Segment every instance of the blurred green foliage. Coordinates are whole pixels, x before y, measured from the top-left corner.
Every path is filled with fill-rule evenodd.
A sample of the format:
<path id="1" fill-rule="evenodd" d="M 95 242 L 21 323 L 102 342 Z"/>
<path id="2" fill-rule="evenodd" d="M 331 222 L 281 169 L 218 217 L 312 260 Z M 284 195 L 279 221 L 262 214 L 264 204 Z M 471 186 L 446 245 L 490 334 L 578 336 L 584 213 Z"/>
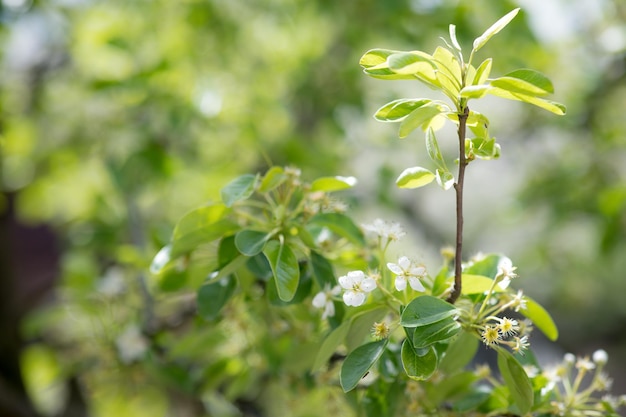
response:
<path id="1" fill-rule="evenodd" d="M 59 1 L 4 1 L 1 13 L 2 73 L 0 97 L 1 187 L 14 196 L 20 221 L 52 225 L 62 240 L 61 274 L 54 301 L 45 305 L 23 322 L 24 338 L 34 342 L 23 355 L 23 371 L 40 413 L 51 416 L 66 405 L 41 396 L 43 382 L 67 392 L 66 382 L 77 376 L 93 415 L 254 415 L 260 409 L 267 415 L 309 416 L 313 410 L 350 416 L 343 394 L 335 386 L 308 392 L 306 352 L 317 348 L 319 329 L 292 327 L 290 317 L 311 314 L 305 309 L 267 307 L 254 293 L 228 307 L 223 321 L 206 323 L 196 316 L 191 284 L 165 296 L 147 273 L 153 254 L 168 241 L 177 218 L 194 206 L 219 198 L 219 189 L 236 175 L 289 164 L 301 167 L 304 176 L 370 174 L 393 177 L 399 174 L 391 156 L 384 165 L 363 165 L 361 148 L 388 152 L 396 129 L 371 128 L 371 113 L 389 94 L 362 74 L 357 61 L 371 47 L 432 50 L 451 21 L 470 39 L 517 4 L 512 1 L 395 0 L 358 2 L 277 0 L 256 1 Z M 594 2 L 591 13 L 582 2 L 554 13 L 554 7 L 533 2 L 509 28 L 490 43 L 490 55 L 498 56 L 494 72 L 505 73 L 526 63 L 555 79 L 557 98 L 569 106 L 567 119 L 553 119 L 534 109 L 508 106 L 510 130 L 502 129 L 503 163 L 513 169 L 521 186 L 506 184 L 509 201 L 490 194 L 496 216 L 512 215 L 515 240 L 501 238 L 523 275 L 532 280 L 527 292 L 552 307 L 568 350 L 582 349 L 579 334 L 624 343 L 626 244 L 626 124 L 621 114 L 626 106 L 626 8 L 619 0 Z M 362 192 L 351 196 L 354 207 L 402 205 L 435 246 L 452 241 L 448 229 L 420 221 L 420 201 L 407 203 L 383 181 L 363 184 Z M 145 337 L 158 349 L 124 360 L 119 343 L 123 334 L 139 352 Z M 468 236 L 470 248 L 480 249 L 481 237 Z M 405 141 L 396 152 L 413 152 L 415 148 Z M 540 18 L 544 12 L 556 22 L 552 29 Z M 133 339 L 134 327 L 144 332 Z"/>

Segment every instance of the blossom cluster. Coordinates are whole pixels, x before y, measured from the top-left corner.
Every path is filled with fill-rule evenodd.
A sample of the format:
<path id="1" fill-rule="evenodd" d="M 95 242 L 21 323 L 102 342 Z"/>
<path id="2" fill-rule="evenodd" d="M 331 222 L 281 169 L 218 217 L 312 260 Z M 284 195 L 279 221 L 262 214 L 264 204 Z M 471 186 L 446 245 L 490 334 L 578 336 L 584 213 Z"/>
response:
<path id="1" fill-rule="evenodd" d="M 498 344 L 503 344 L 509 346 L 513 352 L 523 354 L 525 350 L 529 347 L 528 334 L 529 325 L 525 321 L 521 326 L 517 320 L 505 317 L 498 317 L 492 316 L 488 318 L 488 323 L 482 328 L 481 335 L 483 341 L 486 345 L 491 346 Z"/>

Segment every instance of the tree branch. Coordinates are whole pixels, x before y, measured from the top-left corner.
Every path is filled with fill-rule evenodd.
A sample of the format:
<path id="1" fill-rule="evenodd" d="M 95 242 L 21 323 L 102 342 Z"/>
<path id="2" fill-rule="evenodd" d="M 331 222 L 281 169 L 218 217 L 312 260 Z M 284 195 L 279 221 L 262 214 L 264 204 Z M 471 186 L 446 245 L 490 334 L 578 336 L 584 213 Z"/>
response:
<path id="1" fill-rule="evenodd" d="M 459 168 L 457 181 L 454 185 L 456 192 L 456 240 L 455 263 L 455 274 L 454 287 L 447 301 L 453 304 L 457 300 L 461 293 L 462 289 L 462 254 L 463 232 L 463 190 L 465 173 L 465 169 L 468 163 L 465 154 L 465 146 L 466 126 L 469 113 L 469 109 L 466 105 L 459 114 L 459 125 L 458 129 L 459 149 Z"/>

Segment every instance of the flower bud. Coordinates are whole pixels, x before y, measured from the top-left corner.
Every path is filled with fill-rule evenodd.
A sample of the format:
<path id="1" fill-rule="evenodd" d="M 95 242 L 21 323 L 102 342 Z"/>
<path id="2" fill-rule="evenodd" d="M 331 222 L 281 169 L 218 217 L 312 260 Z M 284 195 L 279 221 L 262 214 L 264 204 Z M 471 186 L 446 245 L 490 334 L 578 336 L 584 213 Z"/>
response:
<path id="1" fill-rule="evenodd" d="M 593 354 L 592 358 L 594 362 L 598 365 L 603 365 L 607 363 L 608 359 L 608 355 L 606 351 L 601 349 L 600 350 L 596 350 Z"/>

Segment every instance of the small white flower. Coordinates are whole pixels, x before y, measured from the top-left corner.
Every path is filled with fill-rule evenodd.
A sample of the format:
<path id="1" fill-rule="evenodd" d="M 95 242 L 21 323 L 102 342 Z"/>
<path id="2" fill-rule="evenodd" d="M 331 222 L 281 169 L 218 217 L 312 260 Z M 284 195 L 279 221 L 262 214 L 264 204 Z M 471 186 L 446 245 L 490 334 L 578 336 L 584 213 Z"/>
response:
<path id="1" fill-rule="evenodd" d="M 500 318 L 496 317 L 495 319 L 500 323 L 497 326 L 498 329 L 504 337 L 515 335 L 520 330 L 517 320 L 504 317 L 505 318 Z"/>
<path id="2" fill-rule="evenodd" d="M 140 330 L 137 326 L 131 325 L 116 339 L 115 343 L 121 360 L 125 363 L 129 363 L 142 358 L 147 350 L 148 348 L 148 343 L 144 336 L 142 335 Z"/>
<path id="3" fill-rule="evenodd" d="M 333 301 L 333 297 L 339 294 L 341 290 L 339 286 L 336 286 L 331 289 L 329 285 L 326 285 L 325 289 L 315 295 L 312 301 L 312 305 L 317 308 L 324 310 L 322 314 L 322 319 L 326 319 L 328 317 L 333 317 L 335 314 L 335 307 Z"/>
<path id="4" fill-rule="evenodd" d="M 509 285 L 511 280 L 512 279 L 518 276 L 514 271 L 517 269 L 513 265 L 511 260 L 507 257 L 503 257 L 498 264 L 496 280 L 497 279 L 499 280 L 498 284 L 502 289 L 506 289 Z"/>
<path id="5" fill-rule="evenodd" d="M 588 359 L 588 357 L 584 357 L 586 358 L 580 358 L 577 360 L 575 365 L 577 369 L 581 370 L 582 371 L 590 371 L 594 369 L 595 369 L 595 364 Z"/>
<path id="6" fill-rule="evenodd" d="M 564 356 L 564 362 L 565 364 L 570 366 L 573 365 L 576 361 L 576 357 L 574 354 L 570 353 L 566 353 Z"/>
<path id="7" fill-rule="evenodd" d="M 525 350 L 527 350 L 530 345 L 528 341 L 528 336 L 523 336 L 521 337 L 516 337 L 515 340 L 515 344 L 512 348 L 513 352 L 519 353 L 523 355 Z"/>
<path id="8" fill-rule="evenodd" d="M 121 294 L 126 290 L 126 285 L 122 268 L 114 266 L 107 269 L 103 276 L 97 285 L 97 290 L 102 294 L 109 297 L 113 297 Z"/>
<path id="9" fill-rule="evenodd" d="M 396 241 L 400 239 L 406 235 L 406 234 L 400 224 L 396 222 L 387 222 L 379 218 L 374 220 L 373 224 L 361 224 L 364 231 L 374 234 L 385 240 L 390 241 Z"/>
<path id="10" fill-rule="evenodd" d="M 410 286 L 413 290 L 423 292 L 425 289 L 420 279 L 424 277 L 426 271 L 423 266 L 417 265 L 410 261 L 406 256 L 399 257 L 398 264 L 392 263 L 387 263 L 388 269 L 396 275 L 395 286 L 396 290 L 403 291 L 406 289 L 407 281 L 408 280 Z"/>
<path id="11" fill-rule="evenodd" d="M 375 280 L 365 275 L 363 271 L 350 271 L 347 275 L 339 277 L 338 282 L 345 291 L 343 295 L 343 299 L 346 305 L 355 307 L 363 304 L 366 298 L 366 294 L 374 290 L 377 286 Z"/>
<path id="12" fill-rule="evenodd" d="M 527 302 L 523 295 L 523 291 L 522 290 L 518 290 L 517 294 L 514 296 L 512 306 L 517 313 L 521 310 L 526 310 L 527 308 Z"/>

